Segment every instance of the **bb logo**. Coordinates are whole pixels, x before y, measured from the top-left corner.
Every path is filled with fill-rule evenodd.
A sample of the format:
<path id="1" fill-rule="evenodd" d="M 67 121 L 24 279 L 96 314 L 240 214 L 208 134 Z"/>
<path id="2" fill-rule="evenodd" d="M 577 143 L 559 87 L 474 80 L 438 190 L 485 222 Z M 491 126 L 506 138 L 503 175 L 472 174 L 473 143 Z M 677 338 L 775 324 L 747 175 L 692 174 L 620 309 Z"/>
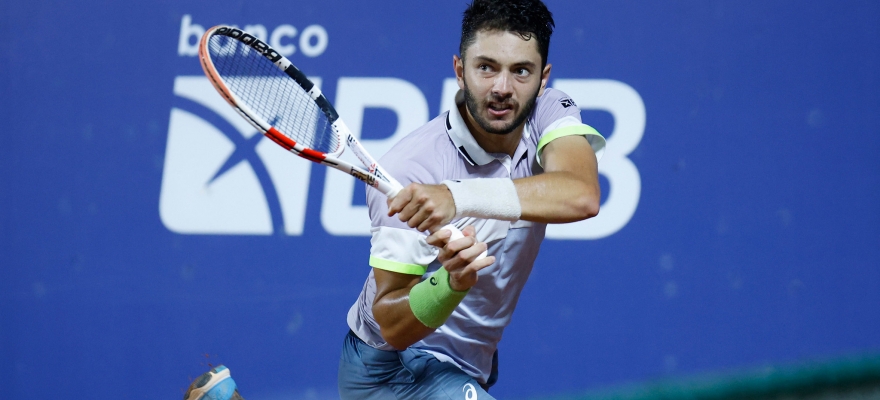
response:
<path id="1" fill-rule="evenodd" d="M 180 76 L 175 79 L 174 92 L 181 107 L 172 107 L 159 204 L 159 214 L 164 225 L 173 232 L 187 234 L 227 234 L 268 235 L 278 232 L 299 236 L 303 230 L 308 181 L 311 164 L 294 156 L 268 140 L 242 118 L 223 100 L 205 77 Z"/>
<path id="2" fill-rule="evenodd" d="M 289 153 L 261 135 L 233 110 L 216 92 L 206 77 L 176 77 L 174 88 L 177 103 L 184 103 L 172 109 L 159 205 L 161 220 L 170 231 L 184 234 L 301 235 L 305 218 L 311 163 Z M 632 218 L 640 199 L 641 181 L 637 167 L 628 156 L 639 145 L 645 129 L 645 107 L 639 94 L 627 84 L 613 80 L 555 79 L 552 86 L 570 95 L 571 107 L 608 111 L 616 121 L 598 170 L 608 180 L 610 191 L 597 218 L 566 224 L 549 225 L 545 234 L 548 239 L 584 240 L 607 237 L 622 229 Z M 356 138 L 360 136 L 366 108 L 390 109 L 397 117 L 397 125 L 391 135 L 380 139 L 360 140 L 368 152 L 378 159 L 397 141 L 429 120 L 428 103 L 420 89 L 411 83 L 399 78 L 339 77 L 336 87 L 335 105 Z M 320 210 L 320 222 L 326 232 L 334 236 L 370 236 L 370 222 L 366 206 L 355 203 L 355 185 L 364 185 L 350 176 L 330 170 L 325 177 L 321 203 L 313 205 L 313 209 Z M 447 78 L 442 84 L 439 114 L 453 107 L 458 86 L 455 78 Z M 320 78 L 310 78 L 320 88 Z"/>

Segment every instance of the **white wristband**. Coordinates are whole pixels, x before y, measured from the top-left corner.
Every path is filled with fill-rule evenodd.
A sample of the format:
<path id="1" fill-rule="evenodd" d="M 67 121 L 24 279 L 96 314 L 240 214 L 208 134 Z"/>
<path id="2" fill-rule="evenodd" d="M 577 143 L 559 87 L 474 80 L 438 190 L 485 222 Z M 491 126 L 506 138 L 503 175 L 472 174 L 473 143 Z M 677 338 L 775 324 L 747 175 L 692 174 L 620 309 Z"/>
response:
<path id="1" fill-rule="evenodd" d="M 521 215 L 521 207 L 517 192 L 512 180 L 508 178 L 485 178 L 481 179 L 447 180 L 440 182 L 448 187 L 453 197 L 456 209 L 456 218 L 465 217 L 472 217 L 512 221 L 518 221 Z"/>

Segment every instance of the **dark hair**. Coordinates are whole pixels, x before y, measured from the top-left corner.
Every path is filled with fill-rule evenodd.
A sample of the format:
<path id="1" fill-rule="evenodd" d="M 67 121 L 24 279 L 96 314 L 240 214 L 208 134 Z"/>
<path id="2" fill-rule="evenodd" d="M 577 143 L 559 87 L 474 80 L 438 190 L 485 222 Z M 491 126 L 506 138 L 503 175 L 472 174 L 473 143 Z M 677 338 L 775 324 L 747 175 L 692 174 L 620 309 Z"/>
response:
<path id="1" fill-rule="evenodd" d="M 476 33 L 482 30 L 497 30 L 518 33 L 525 41 L 535 37 L 538 46 L 538 50 L 542 58 L 542 64 L 546 66 L 549 49 L 550 39 L 555 25 L 551 13 L 541 0 L 473 0 L 463 14 L 460 50 L 461 57 L 465 57 L 465 49 L 475 42 Z"/>

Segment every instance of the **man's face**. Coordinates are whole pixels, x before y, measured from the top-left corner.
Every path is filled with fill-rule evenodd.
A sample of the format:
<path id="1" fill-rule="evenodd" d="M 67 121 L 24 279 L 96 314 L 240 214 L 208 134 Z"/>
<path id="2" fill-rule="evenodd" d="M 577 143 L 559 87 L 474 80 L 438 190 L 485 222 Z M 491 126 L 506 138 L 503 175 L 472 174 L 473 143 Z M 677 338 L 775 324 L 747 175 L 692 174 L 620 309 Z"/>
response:
<path id="1" fill-rule="evenodd" d="M 460 87 L 464 92 L 467 111 L 480 128 L 488 133 L 505 135 L 514 131 L 522 125 L 532 111 L 537 97 L 542 93 L 549 75 L 550 65 L 541 69 L 541 59 L 535 38 L 525 41 L 519 34 L 503 31 L 484 31 L 478 31 L 475 42 L 465 50 L 465 59 L 455 58 L 456 70 Z"/>

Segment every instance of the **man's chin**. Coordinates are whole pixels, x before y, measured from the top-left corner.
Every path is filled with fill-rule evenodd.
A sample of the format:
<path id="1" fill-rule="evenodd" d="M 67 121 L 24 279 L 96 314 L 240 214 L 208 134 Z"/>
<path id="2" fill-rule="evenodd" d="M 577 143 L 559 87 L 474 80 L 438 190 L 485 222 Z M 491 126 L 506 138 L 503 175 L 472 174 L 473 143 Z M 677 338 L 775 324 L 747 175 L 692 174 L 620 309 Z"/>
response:
<path id="1" fill-rule="evenodd" d="M 514 128 L 511 123 L 507 122 L 501 123 L 489 123 L 487 127 L 484 127 L 484 130 L 491 134 L 502 135 L 506 135 L 512 132 Z"/>
<path id="2" fill-rule="evenodd" d="M 510 133 L 513 129 L 512 126 L 513 122 L 513 118 L 494 118 L 490 115 L 483 115 L 481 127 L 489 133 L 502 135 Z"/>

